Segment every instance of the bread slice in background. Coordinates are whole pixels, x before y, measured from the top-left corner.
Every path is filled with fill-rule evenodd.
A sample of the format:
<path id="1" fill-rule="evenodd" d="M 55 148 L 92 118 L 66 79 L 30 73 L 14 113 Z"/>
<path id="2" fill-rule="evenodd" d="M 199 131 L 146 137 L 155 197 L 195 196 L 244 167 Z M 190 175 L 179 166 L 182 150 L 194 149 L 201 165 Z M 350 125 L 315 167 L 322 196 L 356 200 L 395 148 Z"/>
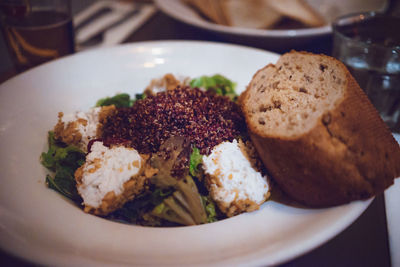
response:
<path id="1" fill-rule="evenodd" d="M 240 96 L 239 101 L 246 120 L 251 138 L 265 166 L 272 177 L 284 192 L 297 201 L 309 206 L 322 207 L 344 204 L 354 200 L 367 199 L 382 192 L 393 183 L 394 178 L 400 176 L 400 148 L 376 110 L 360 87 L 343 64 L 335 59 L 327 56 L 293 51 L 282 56 L 275 65 L 270 64 L 256 73 L 244 93 Z"/>
<path id="2" fill-rule="evenodd" d="M 227 26 L 250 28 L 271 29 L 280 23 L 284 18 L 292 20 L 292 22 L 296 22 L 303 27 L 315 27 L 322 26 L 325 22 L 321 15 L 303 0 L 181 0 L 198 10 L 203 15 L 215 23 Z"/>
<path id="3" fill-rule="evenodd" d="M 206 2 L 208 1 L 208 3 L 207 5 L 209 10 L 212 10 L 213 13 L 216 14 L 216 18 L 215 22 L 222 25 L 227 25 L 229 26 L 228 20 L 225 15 L 222 8 L 222 1 L 224 1 L 224 0 L 206 0 Z"/>
<path id="4" fill-rule="evenodd" d="M 303 23 L 308 26 L 313 27 L 317 27 L 322 26 L 326 23 L 323 17 L 315 10 L 304 0 L 266 0 L 268 5 L 276 12 L 282 15 L 298 21 Z"/>
<path id="5" fill-rule="evenodd" d="M 281 14 L 270 7 L 268 1 L 264 0 L 223 0 L 225 1 L 220 1 L 223 14 L 227 21 L 227 25 L 236 27 L 255 28 L 269 28 L 278 22 L 282 18 Z"/>
<path id="6" fill-rule="evenodd" d="M 267 28 L 273 25 L 283 17 L 268 5 L 268 0 L 194 0 L 183 0 L 188 4 L 192 6 L 209 19 L 214 22 L 221 25 L 238 27 L 255 28 Z"/>
<path id="7" fill-rule="evenodd" d="M 193 7 L 197 10 L 203 15 L 212 21 L 218 24 L 224 25 L 228 25 L 227 20 L 224 16 L 222 11 L 221 8 L 220 0 L 183 0 L 185 3 Z"/>

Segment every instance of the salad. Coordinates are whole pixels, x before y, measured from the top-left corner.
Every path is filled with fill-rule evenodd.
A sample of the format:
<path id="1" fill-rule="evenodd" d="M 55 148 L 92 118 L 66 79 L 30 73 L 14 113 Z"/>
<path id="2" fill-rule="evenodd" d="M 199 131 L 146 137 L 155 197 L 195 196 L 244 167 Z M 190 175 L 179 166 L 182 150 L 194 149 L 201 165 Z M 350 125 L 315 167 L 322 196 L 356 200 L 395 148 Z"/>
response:
<path id="1" fill-rule="evenodd" d="M 40 161 L 50 172 L 46 178 L 46 185 L 71 200 L 85 212 L 113 220 L 145 226 L 168 226 L 204 224 L 258 209 L 270 196 L 269 180 L 250 140 L 247 136 L 246 125 L 240 110 L 236 102 L 238 97 L 235 91 L 236 84 L 222 75 L 204 76 L 192 79 L 188 78 L 178 78 L 171 74 L 167 74 L 162 77 L 151 81 L 141 94 L 136 94 L 133 98 L 128 94 L 124 93 L 98 100 L 95 106 L 87 111 L 78 111 L 72 114 L 58 113 L 58 122 L 48 134 L 48 150 L 40 155 Z"/>

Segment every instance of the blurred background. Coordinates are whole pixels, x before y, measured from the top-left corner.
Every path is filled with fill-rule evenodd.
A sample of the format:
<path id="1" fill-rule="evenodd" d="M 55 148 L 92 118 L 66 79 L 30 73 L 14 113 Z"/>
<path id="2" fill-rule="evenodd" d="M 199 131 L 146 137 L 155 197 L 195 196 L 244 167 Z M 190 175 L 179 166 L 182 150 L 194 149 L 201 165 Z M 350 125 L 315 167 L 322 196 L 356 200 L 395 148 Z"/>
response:
<path id="1" fill-rule="evenodd" d="M 339 0 L 335 1 L 325 0 L 252 0 L 248 1 L 234 0 L 206 0 L 202 1 L 180 0 L 158 0 L 154 1 L 146 0 L 105 1 L 99 0 L 70 0 L 70 11 L 75 29 L 75 43 L 77 51 L 82 50 L 81 44 L 84 43 L 86 49 L 99 40 L 99 31 L 106 31 L 108 26 L 110 31 L 120 28 L 139 15 L 130 13 L 129 4 L 138 4 L 137 7 L 147 4 L 154 8 L 140 21 L 130 27 L 125 27 L 125 32 L 113 35 L 114 41 L 110 45 L 139 41 L 173 39 L 202 40 L 241 44 L 264 49 L 275 52 L 282 53 L 292 49 L 331 54 L 332 50 L 332 33 L 330 25 L 336 17 L 345 14 L 370 10 L 384 11 L 390 4 L 400 1 L 378 0 Z M 0 37 L 0 74 L 9 71 L 13 66 L 13 62 L 4 40 L 4 30 Z M 28 0 L 0 0 L 1 5 L 11 3 L 25 2 Z M 224 12 L 211 12 L 220 9 Z M 127 5 L 117 5 L 122 2 Z M 147 26 L 142 30 L 143 25 Z"/>

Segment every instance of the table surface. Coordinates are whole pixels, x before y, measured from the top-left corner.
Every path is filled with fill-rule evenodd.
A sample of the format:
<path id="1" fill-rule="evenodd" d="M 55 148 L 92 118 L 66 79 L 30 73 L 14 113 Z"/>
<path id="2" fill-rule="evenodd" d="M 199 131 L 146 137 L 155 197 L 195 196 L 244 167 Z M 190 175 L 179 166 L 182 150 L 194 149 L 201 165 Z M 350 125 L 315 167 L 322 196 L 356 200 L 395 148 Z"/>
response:
<path id="1" fill-rule="evenodd" d="M 385 266 L 391 266 L 387 230 L 384 197 L 382 194 L 376 198 L 365 212 L 349 227 L 340 234 L 320 247 L 302 256 L 284 264 L 282 266 Z M 246 40 L 229 40 L 218 34 L 186 25 L 167 16 L 158 10 L 157 13 L 143 26 L 124 42 L 133 42 L 155 40 L 200 40 L 240 44 L 268 50 L 279 53 L 283 53 L 294 49 L 327 54 L 331 54 L 332 41 L 330 35 L 296 47 L 273 49 L 269 48 L 262 42 L 258 42 L 246 43 Z M 30 263 L 0 251 L 0 266 L 33 266 Z M 0 83 L 17 74 L 12 68 L 0 72 Z M 4 52 L 0 51 L 0 58 L 5 58 Z"/>

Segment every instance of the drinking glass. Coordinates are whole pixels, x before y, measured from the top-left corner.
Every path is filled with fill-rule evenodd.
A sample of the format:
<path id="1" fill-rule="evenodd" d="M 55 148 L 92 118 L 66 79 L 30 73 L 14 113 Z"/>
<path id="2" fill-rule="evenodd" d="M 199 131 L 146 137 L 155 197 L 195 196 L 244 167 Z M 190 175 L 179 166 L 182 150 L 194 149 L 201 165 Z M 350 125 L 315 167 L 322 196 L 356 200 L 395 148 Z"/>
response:
<path id="1" fill-rule="evenodd" d="M 348 68 L 361 87 L 366 93 L 371 101 L 379 112 L 382 118 L 393 131 L 400 132 L 400 17 L 396 17 L 375 12 L 366 12 L 368 13 L 352 14 L 338 18 L 333 24 L 333 56 L 342 61 Z"/>
<path id="2" fill-rule="evenodd" d="M 5 40 L 8 47 L 16 69 L 19 72 L 23 71 L 48 61 L 70 54 L 74 52 L 74 35 L 72 22 L 70 1 L 66 0 L 0 0 L 1 29 Z"/>

